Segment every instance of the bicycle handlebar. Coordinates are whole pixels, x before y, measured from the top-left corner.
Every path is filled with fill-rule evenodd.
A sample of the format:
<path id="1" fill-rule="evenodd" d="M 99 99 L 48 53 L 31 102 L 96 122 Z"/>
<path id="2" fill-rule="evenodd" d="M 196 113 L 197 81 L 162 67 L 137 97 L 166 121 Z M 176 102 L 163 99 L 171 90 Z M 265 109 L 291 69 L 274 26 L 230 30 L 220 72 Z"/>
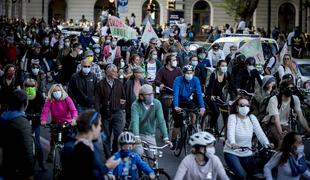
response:
<path id="1" fill-rule="evenodd" d="M 73 125 L 69 123 L 58 124 L 56 123 L 57 124 L 51 123 L 47 123 L 46 126 L 46 128 L 69 128 L 73 127 Z"/>
<path id="2" fill-rule="evenodd" d="M 170 145 L 168 144 L 166 144 L 162 146 L 154 146 L 145 141 L 142 141 L 142 144 L 146 146 L 147 148 L 152 149 L 160 150 L 165 148 Z"/>

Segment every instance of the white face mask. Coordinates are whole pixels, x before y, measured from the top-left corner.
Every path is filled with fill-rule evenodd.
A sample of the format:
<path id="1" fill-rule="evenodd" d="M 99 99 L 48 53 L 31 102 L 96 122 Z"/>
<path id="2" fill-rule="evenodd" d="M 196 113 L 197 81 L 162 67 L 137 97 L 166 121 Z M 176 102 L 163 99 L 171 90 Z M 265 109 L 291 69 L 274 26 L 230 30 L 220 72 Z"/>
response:
<path id="1" fill-rule="evenodd" d="M 247 116 L 248 112 L 249 114 L 250 108 L 246 106 L 243 107 L 239 107 L 238 111 L 240 115 L 245 116 Z"/>
<path id="2" fill-rule="evenodd" d="M 78 54 L 80 55 L 83 54 L 83 50 L 80 50 Z"/>
<path id="3" fill-rule="evenodd" d="M 62 92 L 60 91 L 54 91 L 53 93 L 53 97 L 57 100 L 59 100 L 62 96 Z"/>
<path id="4" fill-rule="evenodd" d="M 27 45 L 31 45 L 32 43 L 32 41 L 27 41 Z"/>
<path id="5" fill-rule="evenodd" d="M 38 75 L 39 71 L 39 68 L 32 68 L 32 72 L 34 75 Z"/>
<path id="6" fill-rule="evenodd" d="M 152 59 L 156 60 L 157 59 L 157 55 L 152 55 Z"/>
<path id="7" fill-rule="evenodd" d="M 302 144 L 300 145 L 298 145 L 296 149 L 296 153 L 301 154 L 305 153 L 304 152 L 304 145 Z"/>
<path id="8" fill-rule="evenodd" d="M 96 48 L 95 51 L 95 53 L 99 54 L 100 53 L 100 49 L 98 48 Z"/>
<path id="9" fill-rule="evenodd" d="M 196 66 L 198 65 L 198 61 L 193 61 L 192 60 L 191 65 Z"/>
<path id="10" fill-rule="evenodd" d="M 185 74 L 185 79 L 188 81 L 192 80 L 193 76 L 193 74 Z"/>
<path id="11" fill-rule="evenodd" d="M 227 67 L 220 67 L 221 72 L 226 73 L 227 71 Z"/>
<path id="12" fill-rule="evenodd" d="M 68 47 L 70 47 L 70 42 L 65 42 L 65 46 Z"/>
<path id="13" fill-rule="evenodd" d="M 206 155 L 205 153 L 206 156 L 213 155 L 214 155 L 216 151 L 215 148 L 216 147 L 207 147 L 206 150 Z"/>
<path id="14" fill-rule="evenodd" d="M 120 65 L 122 69 L 125 65 L 125 62 L 121 62 Z"/>
<path id="15" fill-rule="evenodd" d="M 254 66 L 250 65 L 252 66 L 247 66 L 247 68 L 250 72 L 251 71 L 254 69 Z"/>
<path id="16" fill-rule="evenodd" d="M 177 61 L 173 61 L 172 63 L 172 67 L 177 67 Z"/>
<path id="17" fill-rule="evenodd" d="M 82 69 L 83 73 L 87 75 L 88 73 L 89 75 L 89 73 L 91 69 L 92 68 L 85 68 L 83 67 Z"/>

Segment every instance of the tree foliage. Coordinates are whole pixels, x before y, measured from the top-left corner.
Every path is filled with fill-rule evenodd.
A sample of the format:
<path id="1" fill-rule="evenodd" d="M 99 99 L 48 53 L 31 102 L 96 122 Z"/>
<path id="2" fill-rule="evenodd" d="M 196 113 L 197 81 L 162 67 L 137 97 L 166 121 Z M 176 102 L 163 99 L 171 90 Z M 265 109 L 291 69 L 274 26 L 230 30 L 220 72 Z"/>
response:
<path id="1" fill-rule="evenodd" d="M 257 7 L 259 0 L 224 0 L 222 4 L 221 5 L 225 10 L 228 15 L 232 16 L 235 20 L 236 21 L 238 21 L 239 18 L 243 18 L 244 20 L 248 22 L 251 21 L 254 12 Z"/>

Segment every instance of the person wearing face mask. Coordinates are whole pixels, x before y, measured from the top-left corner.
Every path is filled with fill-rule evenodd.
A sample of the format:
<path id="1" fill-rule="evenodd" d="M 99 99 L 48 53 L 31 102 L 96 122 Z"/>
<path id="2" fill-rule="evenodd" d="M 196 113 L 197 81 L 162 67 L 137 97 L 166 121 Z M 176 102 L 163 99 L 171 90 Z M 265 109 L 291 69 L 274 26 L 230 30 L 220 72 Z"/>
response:
<path id="1" fill-rule="evenodd" d="M 101 52 L 101 48 L 99 44 L 94 44 L 96 45 L 93 45 L 94 58 L 94 62 L 95 62 L 99 63 L 103 61 L 103 56 Z"/>
<path id="2" fill-rule="evenodd" d="M 173 89 L 173 107 L 172 114 L 174 121 L 174 127 L 173 127 L 171 140 L 173 144 L 172 150 L 173 149 L 175 148 L 176 140 L 177 137 L 180 132 L 180 129 L 183 124 L 183 120 L 182 108 L 193 109 L 197 107 L 195 103 L 197 100 L 198 102 L 199 109 L 199 113 L 202 117 L 203 116 L 205 111 L 205 105 L 202 94 L 202 91 L 199 79 L 195 76 L 194 75 L 194 67 L 190 65 L 186 65 L 183 69 L 184 76 L 179 76 L 174 80 Z M 194 113 L 190 113 L 192 124 L 195 124 L 196 119 L 196 115 Z"/>
<path id="3" fill-rule="evenodd" d="M 245 68 L 239 71 L 240 81 L 240 89 L 243 89 L 250 93 L 253 93 L 262 86 L 262 80 L 258 71 L 256 68 L 255 58 L 253 57 L 249 57 L 245 59 L 246 69 Z M 256 85 L 257 83 L 259 86 L 258 88 Z"/>
<path id="4" fill-rule="evenodd" d="M 214 136 L 207 132 L 199 132 L 192 135 L 189 139 L 189 143 L 192 148 L 192 152 L 183 159 L 179 166 L 174 178 L 174 180 L 190 180 L 207 179 L 214 180 L 218 179 L 225 180 L 229 180 L 222 163 L 218 156 L 215 155 L 215 144 L 216 140 Z"/>
<path id="5" fill-rule="evenodd" d="M 230 52 L 225 58 L 226 63 L 227 61 L 228 67 L 228 72 L 231 73 L 232 71 L 232 67 L 234 66 L 235 62 L 234 63 L 236 55 L 237 47 L 236 45 L 231 45 L 230 48 Z"/>
<path id="6" fill-rule="evenodd" d="M 104 163 L 103 162 L 101 157 L 101 153 L 95 143 L 100 138 L 101 134 L 101 127 L 102 123 L 100 113 L 93 110 L 87 110 L 80 115 L 77 120 L 77 135 L 75 141 L 71 146 L 66 149 L 64 149 L 67 156 L 64 156 L 62 160 L 63 179 L 71 179 L 82 180 L 86 179 L 95 180 L 102 180 L 106 179 L 110 169 L 113 169 L 117 167 L 121 161 L 120 159 L 113 156 Z"/>
<path id="7" fill-rule="evenodd" d="M 217 102 L 217 98 L 225 102 L 227 101 L 227 97 L 224 96 L 223 90 L 226 86 L 231 97 L 234 97 L 237 93 L 237 91 L 233 84 L 231 83 L 231 79 L 230 75 L 227 71 L 227 64 L 225 60 L 220 60 L 217 65 L 217 67 L 215 71 L 210 75 L 209 83 L 207 87 L 207 93 L 206 102 L 212 113 L 211 115 L 210 128 L 214 129 L 215 134 L 218 135 L 218 129 L 216 129 L 216 124 L 220 114 L 219 105 L 215 102 Z M 227 124 L 227 120 L 228 114 L 226 113 L 222 113 L 224 124 L 225 125 Z"/>
<path id="8" fill-rule="evenodd" d="M 211 67 L 216 66 L 218 61 L 222 59 L 225 59 L 225 56 L 223 50 L 220 49 L 220 45 L 218 43 L 214 43 L 212 46 L 212 48 L 208 53 L 208 55 L 207 60 L 208 58 L 211 64 Z"/>
<path id="9" fill-rule="evenodd" d="M 126 62 L 129 63 L 130 57 L 135 54 L 140 55 L 138 56 L 144 55 L 143 48 L 142 44 L 141 46 L 139 40 L 134 39 L 130 41 L 130 45 L 131 44 L 129 48 L 127 49 L 126 56 Z"/>
<path id="10" fill-rule="evenodd" d="M 195 74 L 199 79 L 203 87 L 203 91 L 204 91 L 206 84 L 205 84 L 207 80 L 208 75 L 208 71 L 207 67 L 213 67 L 211 66 L 211 62 L 208 58 L 207 60 L 207 55 L 205 49 L 202 47 L 201 47 L 197 49 L 198 63 L 195 67 Z"/>
<path id="11" fill-rule="evenodd" d="M 295 132 L 290 132 L 284 136 L 282 144 L 278 152 L 274 154 L 272 158 L 268 161 L 264 168 L 264 175 L 267 180 L 300 180 L 302 175 L 306 179 L 310 179 L 310 173 L 306 161 L 304 151 L 304 147 L 301 136 Z M 272 170 L 277 168 L 275 178 L 273 178 Z"/>
<path id="12" fill-rule="evenodd" d="M 90 72 L 95 74 L 97 78 L 98 82 L 99 81 L 103 79 L 103 73 L 99 65 L 95 63 L 94 62 L 94 54 L 92 50 L 88 50 L 84 52 L 83 58 L 86 59 L 89 63 L 90 61 Z M 78 64 L 76 70 L 76 72 L 80 72 L 82 69 L 82 68 L 81 64 Z"/>
<path id="13" fill-rule="evenodd" d="M 75 124 L 75 121 L 78 115 L 76 108 L 72 100 L 68 95 L 61 84 L 55 84 L 53 85 L 52 85 L 48 92 L 47 98 L 44 104 L 41 115 L 40 119 L 41 123 L 41 125 L 45 127 L 50 113 L 51 119 L 51 123 L 57 124 L 61 124 L 68 123 Z M 54 134 L 52 130 L 51 132 L 50 149 L 46 162 L 51 163 L 53 160 L 53 153 L 55 146 L 55 139 L 57 138 L 57 134 Z"/>
<path id="14" fill-rule="evenodd" d="M 23 86 L 28 98 L 28 104 L 27 108 L 25 112 L 28 120 L 31 121 L 32 131 L 35 134 L 37 155 L 36 157 L 38 161 L 41 171 L 45 171 L 47 170 L 44 164 L 43 157 L 43 152 L 40 141 L 40 130 L 41 126 L 40 119 L 40 115 L 42 111 L 42 108 L 44 104 L 44 97 L 42 93 L 37 89 L 38 85 L 35 79 L 26 79 Z"/>
<path id="15" fill-rule="evenodd" d="M 64 57 L 68 55 L 69 54 L 71 49 L 71 45 L 70 38 L 68 38 L 68 37 L 64 39 L 64 47 L 60 49 L 59 50 L 57 54 L 56 61 L 57 59 L 56 63 L 57 62 L 58 69 L 61 69 L 61 64 L 63 61 Z"/>
<path id="16" fill-rule="evenodd" d="M 69 95 L 72 99 L 76 107 L 79 114 L 88 109 L 94 108 L 95 96 L 95 91 L 97 83 L 97 78 L 95 74 L 91 72 L 91 62 L 90 62 L 86 59 L 85 59 L 81 61 L 81 67 L 82 67 L 80 71 L 72 75 L 68 85 L 68 93 Z"/>
<path id="17" fill-rule="evenodd" d="M 5 64 L 1 64 L 3 65 L 10 64 L 16 64 L 17 58 L 17 48 L 14 42 L 14 41 L 13 37 L 8 37 L 7 40 L 7 44 L 5 50 L 6 58 L 5 56 L 6 61 L 5 59 Z"/>
<path id="18" fill-rule="evenodd" d="M 109 43 L 111 44 L 106 45 L 103 50 L 103 54 L 104 60 L 106 63 L 113 63 L 114 59 L 117 58 L 121 58 L 121 50 L 120 46 L 117 46 L 117 41 L 118 40 L 114 39 Z"/>
<path id="19" fill-rule="evenodd" d="M 266 114 L 266 109 L 269 101 L 271 97 L 277 94 L 277 86 L 275 77 L 271 75 L 265 75 L 262 81 L 262 85 L 256 92 L 255 90 L 255 94 L 253 98 L 253 114 L 257 116 L 257 119 L 261 122 L 264 117 Z"/>
<path id="20" fill-rule="evenodd" d="M 31 63 L 31 72 L 25 74 L 25 78 L 27 79 L 30 78 L 36 80 L 37 84 L 37 88 L 40 92 L 44 94 L 44 96 L 45 96 L 47 81 L 46 74 L 41 70 L 40 65 L 38 60 L 34 60 L 34 58 Z"/>
<path id="21" fill-rule="evenodd" d="M 148 84 L 144 84 L 139 91 L 139 96 L 137 100 L 135 100 L 131 107 L 131 118 L 130 129 L 133 133 L 136 138 L 136 142 L 139 144 L 135 148 L 135 152 L 141 155 L 143 154 L 143 149 L 141 141 L 145 141 L 151 145 L 156 146 L 156 135 L 155 137 L 156 129 L 156 124 L 158 125 L 163 138 L 166 144 L 171 144 L 168 137 L 167 127 L 163 115 L 162 106 L 159 100 L 154 98 L 154 94 L 153 87 Z"/>
<path id="22" fill-rule="evenodd" d="M 85 27 L 81 33 L 79 37 L 79 43 L 81 43 L 83 50 L 87 50 L 87 46 L 88 48 L 91 43 L 93 45 L 96 44 L 94 40 L 92 38 L 90 34 L 90 31 L 88 27 Z"/>
<path id="23" fill-rule="evenodd" d="M 148 80 L 147 82 L 144 78 L 144 69 L 139 66 L 137 66 L 132 69 L 132 71 L 133 73 L 129 79 L 129 80 L 126 81 L 124 87 L 126 95 L 126 121 L 125 128 L 129 128 L 131 117 L 131 106 L 134 101 L 139 98 L 139 91 L 142 85 L 143 86 L 144 84 L 148 84 Z"/>
<path id="24" fill-rule="evenodd" d="M 178 59 L 180 59 L 180 66 L 181 68 L 184 67 L 184 66 L 189 64 L 189 60 L 192 55 L 194 54 L 190 49 L 190 45 L 192 44 L 188 41 L 186 41 L 183 43 L 183 47 L 185 48 L 183 48 L 179 51 L 177 55 Z"/>
<path id="25" fill-rule="evenodd" d="M 181 68 L 178 67 L 178 62 L 175 56 L 173 55 L 169 55 L 166 57 L 165 66 L 161 67 L 156 74 L 155 83 L 155 85 L 160 87 L 160 100 L 162 104 L 163 108 L 164 116 L 167 121 L 168 119 L 168 109 L 166 101 L 167 96 L 172 96 L 173 94 L 173 90 L 172 92 L 173 87 L 173 83 L 176 77 L 184 75 L 183 74 Z"/>
<path id="26" fill-rule="evenodd" d="M 296 119 L 304 129 L 305 131 L 310 132 L 310 129 L 301 109 L 301 104 L 299 98 L 293 94 L 294 86 L 291 80 L 283 80 L 279 87 L 279 93 L 270 98 L 266 111 L 267 115 L 264 118 L 262 122 L 267 125 L 266 129 L 270 132 L 267 136 L 273 139 L 271 139 L 275 145 L 277 147 L 281 146 L 281 143 L 285 134 L 288 132 L 292 131 L 290 124 L 290 118 L 296 118 Z"/>
<path id="27" fill-rule="evenodd" d="M 133 133 L 125 131 L 125 132 L 121 133 L 118 139 L 120 150 L 114 154 L 115 159 L 121 160 L 120 164 L 118 166 L 111 170 L 116 178 L 117 179 L 125 179 L 128 177 L 133 180 L 138 180 L 139 178 L 139 172 L 137 171 L 141 171 L 144 173 L 149 176 L 150 179 L 155 179 L 155 174 L 154 172 L 145 161 L 141 159 L 141 158 L 138 154 L 133 152 L 133 148 L 136 141 L 136 139 Z"/>
<path id="28" fill-rule="evenodd" d="M 81 55 L 79 55 L 80 53 L 78 52 L 82 51 L 82 47 L 80 43 L 75 43 L 72 45 L 72 49 L 71 51 L 68 55 L 64 57 L 62 63 L 61 61 L 62 68 L 60 71 L 60 82 L 64 85 L 66 86 L 71 78 L 71 77 L 76 71 L 78 63 L 78 61 Z"/>
<path id="29" fill-rule="evenodd" d="M 148 82 L 153 83 L 155 81 L 156 75 L 158 71 L 162 66 L 161 62 L 158 59 L 158 55 L 156 50 L 151 50 L 149 55 L 145 62 L 145 66 L 146 80 L 147 78 Z"/>
<path id="30" fill-rule="evenodd" d="M 227 139 L 224 146 L 224 158 L 227 165 L 232 171 L 235 175 L 236 179 L 242 179 L 251 178 L 254 172 L 255 168 L 255 163 L 252 157 L 253 153 L 250 149 L 242 150 L 241 151 L 240 147 L 245 147 L 252 148 L 252 138 L 254 133 L 261 144 L 265 147 L 273 147 L 273 144 L 270 144 L 256 117 L 250 113 L 250 107 L 249 100 L 244 96 L 240 96 L 232 105 L 231 113 L 228 118 L 227 131 Z"/>
<path id="31" fill-rule="evenodd" d="M 124 127 L 123 110 L 125 107 L 126 100 L 126 96 L 124 88 L 122 82 L 118 78 L 118 71 L 117 67 L 113 64 L 109 64 L 105 69 L 106 73 L 106 77 L 100 81 L 97 85 L 95 95 L 95 109 L 102 114 L 103 122 L 103 129 L 107 134 L 107 139 L 104 143 L 104 147 L 107 157 L 110 157 L 111 152 L 114 153 L 117 151 L 117 138 L 122 132 Z M 113 138 L 111 137 L 113 132 Z"/>
<path id="32" fill-rule="evenodd" d="M 11 101 L 9 97 L 12 92 L 16 89 L 20 89 L 22 82 L 20 82 L 18 78 L 16 76 L 16 69 L 14 65 L 10 64 L 9 64 L 4 67 L 4 74 L 0 79 L 0 96 L 1 112 L 5 111 L 8 107 L 8 103 Z"/>

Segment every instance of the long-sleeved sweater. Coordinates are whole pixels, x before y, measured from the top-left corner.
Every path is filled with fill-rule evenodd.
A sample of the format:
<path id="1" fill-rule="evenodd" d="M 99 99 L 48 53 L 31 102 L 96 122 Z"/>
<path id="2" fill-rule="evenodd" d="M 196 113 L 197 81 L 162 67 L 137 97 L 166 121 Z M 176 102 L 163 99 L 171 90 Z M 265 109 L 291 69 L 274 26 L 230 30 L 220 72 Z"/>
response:
<path id="1" fill-rule="evenodd" d="M 149 115 L 148 120 L 145 124 L 144 127 L 141 127 L 141 123 L 143 119 L 144 113 L 148 111 L 146 109 L 143 104 L 143 103 L 138 100 L 137 100 L 132 104 L 131 109 L 131 122 L 130 126 L 132 131 L 135 136 L 139 136 L 139 134 L 150 135 L 155 135 L 155 131 L 157 126 L 156 124 L 159 123 L 159 127 L 163 136 L 164 139 L 168 139 L 167 127 L 166 126 L 165 120 L 163 116 L 162 106 L 160 101 L 156 99 L 154 99 L 153 104 L 155 111 Z"/>
<path id="2" fill-rule="evenodd" d="M 250 115 L 243 119 L 238 118 L 236 114 L 232 114 L 228 117 L 227 132 L 227 139 L 225 143 L 224 150 L 224 152 L 232 154 L 241 157 L 245 157 L 250 156 L 252 155 L 252 151 L 248 150 L 243 151 L 239 150 L 238 149 L 234 150 L 231 148 L 231 144 L 237 144 L 242 147 L 246 147 L 251 148 L 252 146 L 252 142 L 253 132 L 254 132 L 261 144 L 265 146 L 269 144 L 269 142 L 260 125 L 257 119 L 254 115 Z"/>
<path id="3" fill-rule="evenodd" d="M 195 155 L 191 154 L 188 154 L 182 161 L 179 166 L 175 176 L 173 180 L 196 180 L 207 179 L 214 180 L 218 179 L 217 177 L 222 180 L 229 180 L 229 179 L 222 164 L 220 160 L 217 156 L 213 155 L 209 156 L 209 159 L 206 165 L 202 166 L 198 165 L 195 159 Z"/>
<path id="4" fill-rule="evenodd" d="M 295 177 L 292 177 L 292 171 L 291 169 L 288 160 L 285 164 L 281 165 L 278 165 L 281 157 L 282 156 L 282 152 L 278 152 L 280 153 L 276 153 L 268 162 L 265 166 L 264 169 L 264 175 L 266 179 L 267 180 L 273 180 L 272 173 L 273 172 L 271 172 L 273 168 L 277 167 L 277 176 L 275 180 L 298 180 L 300 179 L 300 175 Z M 306 170 L 302 175 L 308 179 L 310 179 L 310 174 L 309 170 Z"/>

